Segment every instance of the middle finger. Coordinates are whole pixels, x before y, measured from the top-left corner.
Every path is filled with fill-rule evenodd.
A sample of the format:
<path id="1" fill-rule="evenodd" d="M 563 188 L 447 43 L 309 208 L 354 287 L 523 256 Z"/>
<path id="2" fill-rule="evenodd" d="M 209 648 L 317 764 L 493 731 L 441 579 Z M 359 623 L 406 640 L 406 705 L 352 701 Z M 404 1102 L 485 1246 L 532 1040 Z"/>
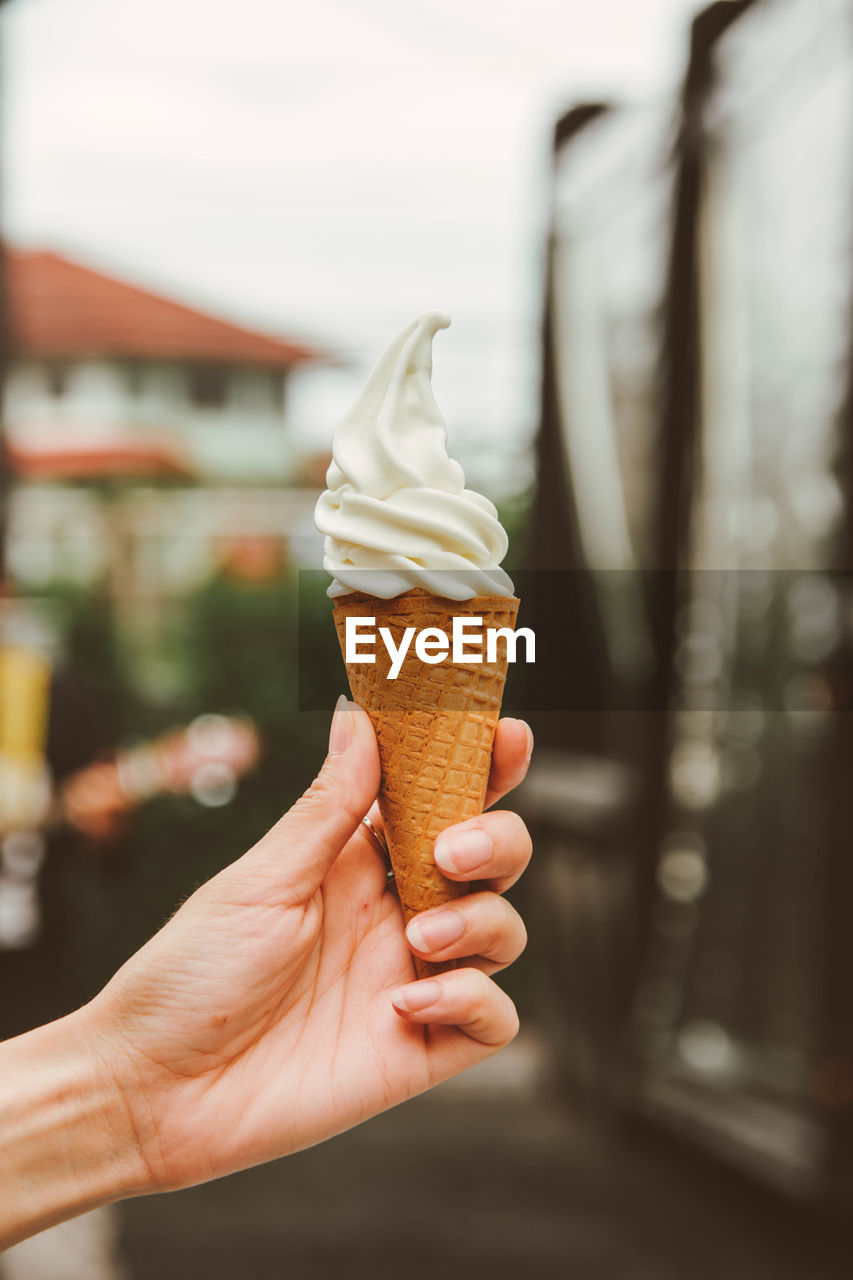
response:
<path id="1" fill-rule="evenodd" d="M 434 849 L 435 862 L 446 878 L 463 883 L 474 881 L 484 882 L 494 892 L 503 893 L 521 877 L 531 857 L 532 843 L 527 827 L 519 815 L 511 811 L 498 811 L 486 813 L 448 828 L 437 837 Z"/>

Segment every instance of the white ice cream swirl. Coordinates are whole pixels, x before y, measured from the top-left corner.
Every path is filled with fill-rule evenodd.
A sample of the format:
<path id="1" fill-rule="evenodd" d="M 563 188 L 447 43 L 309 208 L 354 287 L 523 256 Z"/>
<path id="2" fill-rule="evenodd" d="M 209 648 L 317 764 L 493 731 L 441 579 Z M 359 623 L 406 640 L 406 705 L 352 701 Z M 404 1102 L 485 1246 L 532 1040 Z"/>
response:
<path id="1" fill-rule="evenodd" d="M 499 565 L 507 550 L 508 540 L 490 500 L 466 488 L 462 468 L 447 456 L 445 424 L 434 398 L 431 385 L 433 335 L 450 324 L 449 317 L 432 311 L 407 326 L 380 360 L 355 404 L 337 428 L 333 441 L 333 460 L 326 475 L 327 489 L 316 504 L 315 521 L 325 540 L 324 568 L 334 577 L 329 596 L 358 592 L 388 599 L 416 588 L 456 601 L 481 596 L 513 596 L 513 583 Z"/>

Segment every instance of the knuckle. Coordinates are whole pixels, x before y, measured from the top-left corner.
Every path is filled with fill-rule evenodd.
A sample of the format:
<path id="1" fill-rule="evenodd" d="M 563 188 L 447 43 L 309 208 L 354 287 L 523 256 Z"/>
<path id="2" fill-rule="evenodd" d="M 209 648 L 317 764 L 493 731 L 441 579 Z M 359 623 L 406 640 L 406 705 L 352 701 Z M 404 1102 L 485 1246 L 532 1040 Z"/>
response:
<path id="1" fill-rule="evenodd" d="M 526 866 L 532 854 L 533 847 L 531 834 L 524 820 L 517 814 L 513 813 L 510 828 L 510 837 L 514 850 Z"/>
<path id="2" fill-rule="evenodd" d="M 319 779 L 315 779 L 310 786 L 296 801 L 289 811 L 283 815 L 282 822 L 286 822 L 288 818 L 302 818 L 310 820 L 317 816 L 326 807 L 328 798 L 326 791 Z"/>
<path id="3" fill-rule="evenodd" d="M 341 814 L 354 825 L 361 821 L 363 815 L 352 802 L 348 792 L 334 776 L 334 771 L 327 763 L 304 793 L 297 801 L 290 812 L 311 819 L 331 810 Z"/>
<path id="4" fill-rule="evenodd" d="M 470 975 L 468 982 L 468 999 L 469 1011 L 472 1019 L 478 1021 L 487 1019 L 490 1013 L 492 1001 L 492 994 L 495 989 L 494 985 L 482 971 L 473 969 L 468 971 Z"/>
<path id="5" fill-rule="evenodd" d="M 515 868 L 523 869 L 530 860 L 533 847 L 531 834 L 526 824 L 520 815 L 510 810 L 492 812 L 484 817 L 493 819 L 496 830 L 496 834 L 505 852 L 504 856 L 510 860 Z"/>
<path id="6" fill-rule="evenodd" d="M 495 896 L 494 900 L 484 912 L 480 932 L 482 951 L 488 957 L 500 962 L 510 962 L 520 955 L 527 943 L 527 932 L 523 921 L 517 911 L 503 898 Z"/>
<path id="7" fill-rule="evenodd" d="M 507 944 L 506 953 L 508 962 L 513 961 L 519 957 L 526 948 L 528 940 L 527 930 L 523 918 L 512 908 L 512 915 L 507 932 Z"/>
<path id="8" fill-rule="evenodd" d="M 516 1038 L 520 1029 L 520 1021 L 517 1009 L 513 1003 L 509 1001 L 509 1008 L 507 1011 L 507 1015 L 505 1032 L 502 1043 L 507 1044 Z"/>
<path id="9" fill-rule="evenodd" d="M 312 809 L 328 801 L 332 795 L 332 790 L 326 766 L 324 765 L 317 776 L 313 780 L 310 785 L 296 802 L 296 807 Z"/>
<path id="10" fill-rule="evenodd" d="M 508 919 L 503 909 L 496 904 L 495 908 L 488 912 L 480 931 L 481 939 L 481 946 L 486 955 L 497 958 L 498 953 L 502 953 L 505 949 L 508 931 Z"/>

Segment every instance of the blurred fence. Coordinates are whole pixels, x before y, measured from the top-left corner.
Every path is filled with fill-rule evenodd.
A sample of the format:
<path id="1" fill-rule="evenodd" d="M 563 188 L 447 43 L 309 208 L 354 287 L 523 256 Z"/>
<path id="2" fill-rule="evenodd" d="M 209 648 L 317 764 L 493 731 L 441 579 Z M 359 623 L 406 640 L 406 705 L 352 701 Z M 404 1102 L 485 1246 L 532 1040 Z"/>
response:
<path id="1" fill-rule="evenodd" d="M 853 7 L 844 0 L 737 0 L 713 5 L 695 19 L 681 100 L 637 109 L 594 104 L 570 111 L 556 126 L 543 359 L 543 411 L 531 560 L 563 574 L 564 588 L 532 592 L 526 622 L 566 637 L 560 661 L 536 665 L 530 705 L 562 708 L 535 716 L 541 750 L 524 801 L 538 836 L 539 980 L 566 1083 L 609 1106 L 618 1102 L 803 1199 L 849 1207 L 853 1194 L 853 1044 L 850 822 L 853 512 L 850 465 L 853 266 Z"/>

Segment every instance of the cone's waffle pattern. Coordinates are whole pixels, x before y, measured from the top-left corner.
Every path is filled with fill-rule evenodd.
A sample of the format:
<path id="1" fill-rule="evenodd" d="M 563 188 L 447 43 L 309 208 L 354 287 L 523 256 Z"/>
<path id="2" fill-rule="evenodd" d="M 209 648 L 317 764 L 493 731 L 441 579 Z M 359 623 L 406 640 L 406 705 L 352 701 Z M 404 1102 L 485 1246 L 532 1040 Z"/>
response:
<path id="1" fill-rule="evenodd" d="M 511 597 L 489 597 L 460 602 L 415 592 L 387 600 L 353 594 L 335 600 L 334 617 L 342 652 L 345 656 L 345 620 L 352 616 L 376 618 L 375 664 L 347 664 L 348 677 L 353 699 L 368 712 L 377 734 L 381 766 L 379 804 L 405 919 L 463 894 L 467 888 L 444 878 L 432 857 L 435 838 L 447 827 L 482 812 L 489 777 L 493 739 L 499 716 L 506 675 L 506 647 L 501 641 L 496 662 L 455 666 L 449 658 L 430 666 L 416 657 L 413 641 L 396 680 L 389 680 L 390 657 L 379 636 L 379 627 L 388 627 L 397 646 L 406 628 L 438 627 L 451 638 L 453 617 L 482 617 L 484 627 L 514 628 L 519 601 Z M 419 977 L 449 966 L 428 966 L 415 958 Z"/>

